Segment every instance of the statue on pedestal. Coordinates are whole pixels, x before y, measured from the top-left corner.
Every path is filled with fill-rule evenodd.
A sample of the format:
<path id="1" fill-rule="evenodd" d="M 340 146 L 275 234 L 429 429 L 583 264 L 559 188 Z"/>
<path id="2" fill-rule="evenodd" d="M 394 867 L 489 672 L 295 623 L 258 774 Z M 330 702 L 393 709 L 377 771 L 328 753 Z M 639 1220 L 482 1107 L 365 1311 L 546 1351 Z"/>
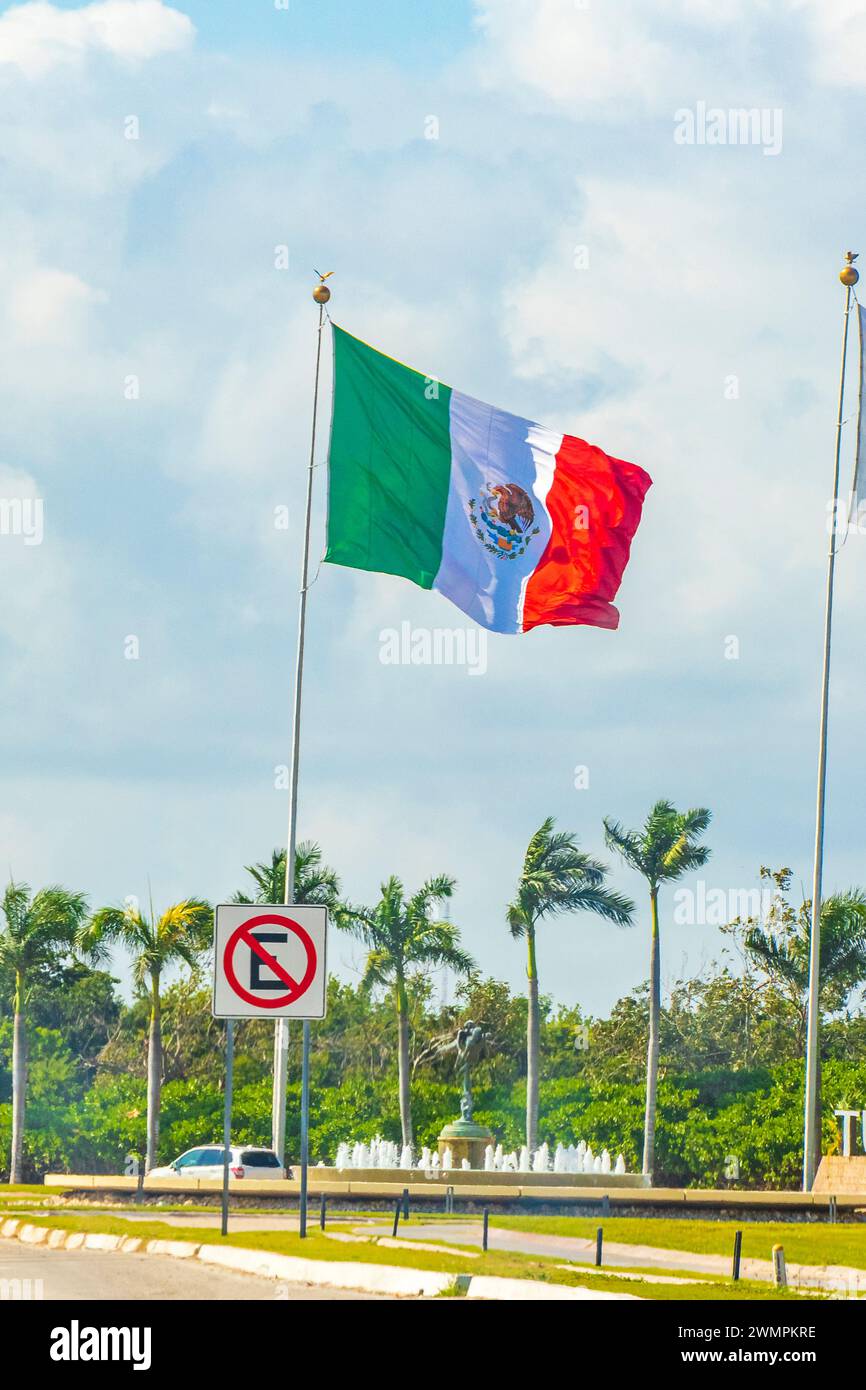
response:
<path id="1" fill-rule="evenodd" d="M 458 1070 L 462 1068 L 463 1091 L 460 1102 L 460 1119 L 444 1128 L 439 1140 L 440 1152 L 447 1142 L 454 1153 L 456 1140 L 461 1146 L 460 1158 L 466 1157 L 474 1168 L 482 1166 L 484 1148 L 493 1138 L 492 1132 L 473 1123 L 473 1100 L 471 1074 L 472 1068 L 486 1053 L 490 1039 L 483 1026 L 470 1019 L 461 1026 L 453 1039 L 439 1047 L 435 1055 L 440 1056 L 454 1052 Z"/>

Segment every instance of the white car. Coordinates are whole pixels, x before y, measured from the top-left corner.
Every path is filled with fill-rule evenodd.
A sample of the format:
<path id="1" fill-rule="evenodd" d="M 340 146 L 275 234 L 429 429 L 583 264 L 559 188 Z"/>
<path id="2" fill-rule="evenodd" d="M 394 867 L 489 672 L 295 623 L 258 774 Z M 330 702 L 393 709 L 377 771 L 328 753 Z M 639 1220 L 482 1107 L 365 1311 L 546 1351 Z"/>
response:
<path id="1" fill-rule="evenodd" d="M 224 1150 L 222 1144 L 194 1148 L 185 1152 L 168 1165 L 151 1169 L 147 1176 L 154 1178 L 169 1178 L 173 1177 L 218 1180 L 223 1178 Z M 265 1180 L 285 1178 L 291 1176 L 281 1164 L 277 1155 L 270 1149 L 251 1146 L 231 1146 L 229 1150 L 229 1176 L 238 1179 L 248 1177 Z"/>

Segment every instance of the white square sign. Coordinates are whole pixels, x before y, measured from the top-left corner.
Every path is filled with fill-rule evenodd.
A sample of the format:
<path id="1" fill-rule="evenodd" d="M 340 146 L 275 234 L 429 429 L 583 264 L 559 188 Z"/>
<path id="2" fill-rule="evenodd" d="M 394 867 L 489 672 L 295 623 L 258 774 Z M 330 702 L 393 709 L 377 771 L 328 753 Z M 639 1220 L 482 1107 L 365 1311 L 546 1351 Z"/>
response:
<path id="1" fill-rule="evenodd" d="M 326 1013 L 327 966 L 326 962 L 327 908 L 303 905 L 219 904 L 215 911 L 213 1016 L 223 1018 L 276 1018 L 321 1019 Z"/>

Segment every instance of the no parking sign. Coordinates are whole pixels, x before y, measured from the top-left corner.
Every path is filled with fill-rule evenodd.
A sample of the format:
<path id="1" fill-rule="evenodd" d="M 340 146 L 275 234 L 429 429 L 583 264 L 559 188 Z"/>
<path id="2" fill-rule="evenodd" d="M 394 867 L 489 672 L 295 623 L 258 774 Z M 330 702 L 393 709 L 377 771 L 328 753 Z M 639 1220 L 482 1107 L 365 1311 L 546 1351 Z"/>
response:
<path id="1" fill-rule="evenodd" d="M 220 904 L 215 911 L 213 1015 L 220 1018 L 264 1017 L 277 1018 L 318 1019 L 325 1017 L 327 973 L 326 959 L 327 911 L 326 907 L 302 905 Z"/>

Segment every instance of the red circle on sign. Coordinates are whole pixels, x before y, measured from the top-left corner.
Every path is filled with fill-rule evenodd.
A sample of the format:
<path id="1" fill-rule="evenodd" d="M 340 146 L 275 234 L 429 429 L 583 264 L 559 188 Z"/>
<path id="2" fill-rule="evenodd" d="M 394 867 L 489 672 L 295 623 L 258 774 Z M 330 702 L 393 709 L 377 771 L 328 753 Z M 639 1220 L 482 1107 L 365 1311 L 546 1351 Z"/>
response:
<path id="1" fill-rule="evenodd" d="M 259 1007 L 273 1009 L 295 1002 L 307 991 L 315 976 L 317 965 L 317 952 L 311 937 L 303 927 L 291 918 L 269 914 L 263 914 L 245 922 L 233 932 L 226 945 L 223 959 L 224 973 L 231 988 L 244 1000 Z M 253 928 L 264 925 L 276 925 L 285 927 L 299 938 L 306 952 L 307 964 L 303 978 L 297 983 L 288 978 L 291 988 L 287 994 L 269 999 L 265 999 L 248 991 L 240 983 L 233 967 L 233 954 L 240 939 L 253 950 L 249 939 Z M 286 978 L 287 974 L 275 959 L 260 946 L 257 952 L 278 977 Z"/>

